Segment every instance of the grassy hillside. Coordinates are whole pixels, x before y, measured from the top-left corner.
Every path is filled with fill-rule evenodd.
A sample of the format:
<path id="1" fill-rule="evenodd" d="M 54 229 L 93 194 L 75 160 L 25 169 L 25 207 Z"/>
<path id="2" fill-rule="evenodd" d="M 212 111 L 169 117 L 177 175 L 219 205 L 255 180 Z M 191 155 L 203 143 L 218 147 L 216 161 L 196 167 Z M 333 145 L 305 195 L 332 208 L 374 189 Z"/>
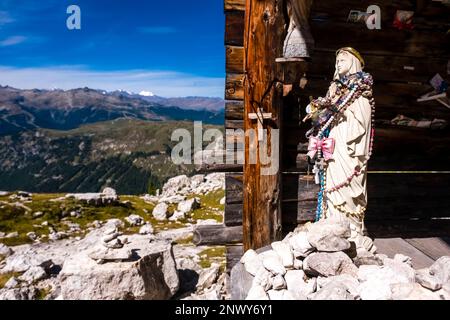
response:
<path id="1" fill-rule="evenodd" d="M 193 131 L 193 123 L 181 121 L 158 121 L 154 122 L 131 119 L 118 119 L 82 126 L 74 130 L 64 131 L 42 129 L 0 137 L 0 190 L 26 190 L 32 192 L 58 193 L 63 192 L 97 192 L 108 186 L 113 187 L 119 194 L 140 194 L 157 190 L 168 178 L 181 174 L 193 174 L 193 165 L 174 165 L 170 158 L 171 151 L 176 142 L 171 142 L 171 133 L 178 128 L 184 128 Z M 221 130 L 222 126 L 205 125 L 204 129 L 216 127 Z"/>

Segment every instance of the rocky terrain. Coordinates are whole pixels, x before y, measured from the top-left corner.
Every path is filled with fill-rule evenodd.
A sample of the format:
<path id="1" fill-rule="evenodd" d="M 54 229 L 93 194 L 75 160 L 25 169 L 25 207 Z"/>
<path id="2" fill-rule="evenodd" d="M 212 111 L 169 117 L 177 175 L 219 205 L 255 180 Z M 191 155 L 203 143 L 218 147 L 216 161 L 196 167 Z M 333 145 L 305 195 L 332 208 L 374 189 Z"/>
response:
<path id="1" fill-rule="evenodd" d="M 450 299 L 450 257 L 441 257 L 430 268 L 415 270 L 411 263 L 411 258 L 397 253 L 393 259 L 381 254 L 374 254 L 362 249 L 356 249 L 348 239 L 350 235 L 350 225 L 342 222 L 330 220 L 322 220 L 316 223 L 300 226 L 283 239 L 257 251 L 250 250 L 245 253 L 240 262 L 231 270 L 231 298 L 236 299 L 259 300 L 446 300 Z"/>
<path id="2" fill-rule="evenodd" d="M 156 195 L 145 195 L 140 197 L 118 196 L 113 188 L 106 188 L 99 193 L 81 193 L 45 195 L 31 194 L 27 192 L 0 192 L 0 300 L 6 299 L 228 299 L 229 277 L 224 272 L 224 247 L 193 246 L 192 240 L 195 225 L 221 223 L 223 218 L 224 190 L 224 174 L 218 174 L 190 176 L 178 176 L 170 179 Z"/>

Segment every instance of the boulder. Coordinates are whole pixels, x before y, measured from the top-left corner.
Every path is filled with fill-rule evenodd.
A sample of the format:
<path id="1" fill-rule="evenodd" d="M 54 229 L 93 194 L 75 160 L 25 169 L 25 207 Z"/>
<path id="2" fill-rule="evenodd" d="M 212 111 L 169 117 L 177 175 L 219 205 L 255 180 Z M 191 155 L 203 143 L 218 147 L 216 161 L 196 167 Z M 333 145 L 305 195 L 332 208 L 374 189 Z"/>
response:
<path id="1" fill-rule="evenodd" d="M 426 289 L 417 283 L 399 283 L 391 285 L 391 293 L 392 291 L 391 298 L 394 300 L 441 300 L 441 298 L 437 292 L 433 292 Z"/>
<path id="2" fill-rule="evenodd" d="M 290 244 L 279 241 L 277 242 L 273 242 L 271 245 L 272 249 L 280 256 L 283 266 L 287 268 L 293 268 L 294 261 L 294 257 L 291 249 Z"/>
<path id="3" fill-rule="evenodd" d="M 450 281 L 450 257 L 448 256 L 443 256 L 434 262 L 432 266 L 430 268 L 430 273 L 434 275 L 438 278 L 439 278 L 442 283 L 446 283 L 446 282 Z"/>
<path id="4" fill-rule="evenodd" d="M 431 274 L 429 268 L 424 268 L 426 269 L 421 269 L 416 271 L 416 273 L 415 278 L 417 282 L 425 288 L 430 289 L 428 290 L 436 291 L 441 289 L 443 284 L 440 277 Z"/>
<path id="5" fill-rule="evenodd" d="M 246 271 L 242 263 L 236 263 L 232 269 L 230 273 L 231 291 L 231 300 L 244 300 L 247 296 L 252 285 L 253 278 L 251 274 Z M 262 289 L 265 295 L 264 288 Z"/>
<path id="6" fill-rule="evenodd" d="M 272 288 L 275 290 L 279 290 L 286 289 L 287 287 L 286 282 L 283 276 L 279 274 L 277 274 L 277 275 L 273 277 L 272 282 Z"/>
<path id="7" fill-rule="evenodd" d="M 9 280 L 5 283 L 4 288 L 11 289 L 18 287 L 19 283 L 17 278 L 13 276 L 14 277 L 9 278 Z"/>
<path id="8" fill-rule="evenodd" d="M 266 292 L 272 288 L 274 278 L 273 278 L 271 273 L 261 265 L 260 269 L 256 272 L 255 276 L 253 279 L 252 286 L 259 286 L 263 287 Z"/>
<path id="9" fill-rule="evenodd" d="M 262 261 L 264 267 L 273 274 L 276 275 L 278 274 L 283 275 L 286 273 L 286 269 L 283 265 L 281 258 L 276 252 L 272 250 L 268 250 L 268 251 L 263 252 L 259 255 Z"/>
<path id="10" fill-rule="evenodd" d="M 308 256 L 303 262 L 303 270 L 308 274 L 315 276 L 320 275 L 325 277 L 338 275 L 343 274 L 348 274 L 356 276 L 358 269 L 353 263 L 351 259 L 343 252 L 334 252 L 330 253 L 322 252 L 314 253 Z"/>
<path id="11" fill-rule="evenodd" d="M 253 249 L 250 249 L 245 252 L 243 256 L 241 257 L 240 262 L 244 264 L 244 267 L 247 272 L 254 276 L 255 276 L 258 271 L 263 265 L 261 258 Z"/>
<path id="12" fill-rule="evenodd" d="M 61 285 L 61 294 L 63 299 L 80 300 L 94 300 L 139 299 L 162 300 L 171 298 L 177 291 L 179 287 L 179 280 L 171 245 L 165 241 L 151 243 L 143 246 L 143 236 L 136 235 L 140 238 L 132 238 L 126 247 L 132 251 L 138 249 L 132 261 L 98 264 L 88 256 L 89 250 L 82 251 L 71 256 L 66 260 L 60 273 Z"/>
<path id="13" fill-rule="evenodd" d="M 215 264 L 213 263 L 210 268 L 202 270 L 200 273 L 197 285 L 197 290 L 200 291 L 207 289 L 212 286 L 217 279 L 219 274 L 220 266 L 219 264 Z"/>
<path id="14" fill-rule="evenodd" d="M 173 214 L 169 219 L 171 221 L 176 221 L 181 220 L 186 218 L 185 213 L 186 212 L 176 210 Z"/>
<path id="15" fill-rule="evenodd" d="M 342 284 L 353 297 L 355 297 L 359 296 L 359 286 L 360 284 L 357 278 L 347 274 L 344 274 L 335 276 L 327 277 L 318 277 L 317 280 L 317 286 L 320 288 L 324 287 L 330 283 L 337 283 Z"/>
<path id="16" fill-rule="evenodd" d="M 200 207 L 200 202 L 198 198 L 193 198 L 191 199 L 185 200 L 178 203 L 178 205 L 177 210 L 181 212 L 186 213 L 190 212 Z"/>
<path id="17" fill-rule="evenodd" d="M 167 216 L 168 205 L 164 202 L 159 202 L 154 208 L 152 212 L 152 216 L 157 220 L 159 221 L 163 221 L 166 220 Z"/>
<path id="18" fill-rule="evenodd" d="M 143 235 L 152 234 L 153 234 L 154 231 L 152 226 L 148 221 L 146 224 L 142 226 L 139 230 L 139 234 Z"/>
<path id="19" fill-rule="evenodd" d="M 305 298 L 316 290 L 316 279 L 314 278 L 310 279 L 306 281 L 305 279 L 305 275 L 304 271 L 300 270 L 288 270 L 285 275 L 285 279 L 287 288 L 293 295 L 302 299 Z"/>
<path id="20" fill-rule="evenodd" d="M 253 286 L 249 291 L 247 296 L 245 300 L 269 300 L 269 296 L 268 295 L 265 291 L 263 287 L 259 286 Z"/>
<path id="21" fill-rule="evenodd" d="M 4 259 L 5 258 L 13 254 L 13 250 L 11 248 L 6 245 L 2 243 L 0 243 L 0 257 L 1 255 Z"/>
<path id="22" fill-rule="evenodd" d="M 274 290 L 272 289 L 267 292 L 268 295 L 270 300 L 297 300 L 291 292 L 285 289 L 281 290 Z"/>
<path id="23" fill-rule="evenodd" d="M 305 232 L 300 232 L 296 234 L 294 234 L 290 237 L 288 241 L 291 246 L 293 250 L 293 253 L 296 258 L 302 258 L 306 257 L 310 254 L 315 251 L 315 248 L 311 245 L 307 239 L 307 233 Z"/>
<path id="24" fill-rule="evenodd" d="M 37 211 L 39 212 L 34 212 L 33 214 L 33 218 L 38 218 L 43 216 L 45 214 L 41 211 Z"/>
<path id="25" fill-rule="evenodd" d="M 189 187 L 190 187 L 191 182 L 189 178 L 185 175 L 181 175 L 169 179 L 164 185 L 162 189 L 162 195 L 165 196 L 169 196 L 179 194 L 177 193 L 183 194 L 187 192 Z"/>
<path id="26" fill-rule="evenodd" d="M 345 285 L 341 283 L 337 282 L 329 282 L 317 292 L 312 296 L 312 300 L 353 300 L 355 299 L 350 293 Z"/>
<path id="27" fill-rule="evenodd" d="M 130 225 L 131 226 L 141 226 L 145 223 L 144 219 L 140 216 L 135 214 L 132 214 L 125 218 L 125 219 Z"/>
<path id="28" fill-rule="evenodd" d="M 319 251 L 328 252 L 335 252 L 348 250 L 350 247 L 350 243 L 347 239 L 350 237 L 351 233 L 350 225 L 348 221 L 344 221 L 332 219 L 323 219 L 311 225 L 307 233 L 307 239 L 309 243 Z"/>
<path id="29" fill-rule="evenodd" d="M 44 279 L 48 276 L 46 272 L 43 267 L 37 266 L 33 266 L 28 269 L 25 273 L 17 278 L 21 281 L 28 282 L 26 283 L 31 284 Z"/>

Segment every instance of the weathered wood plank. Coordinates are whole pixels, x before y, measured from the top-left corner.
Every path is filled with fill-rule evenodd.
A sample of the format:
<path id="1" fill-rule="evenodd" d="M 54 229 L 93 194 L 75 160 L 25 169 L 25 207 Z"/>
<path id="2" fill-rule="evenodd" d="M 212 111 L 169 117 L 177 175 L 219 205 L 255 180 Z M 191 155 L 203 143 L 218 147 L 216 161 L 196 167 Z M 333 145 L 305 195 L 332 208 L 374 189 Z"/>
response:
<path id="1" fill-rule="evenodd" d="M 245 11 L 225 11 L 225 45 L 243 46 L 244 38 L 244 23 Z"/>
<path id="2" fill-rule="evenodd" d="M 245 9 L 245 0 L 224 0 L 224 9 L 225 11 L 232 10 L 237 10 L 244 11 Z"/>
<path id="3" fill-rule="evenodd" d="M 441 56 L 448 57 L 448 51 L 449 39 L 444 32 L 438 32 L 427 30 L 418 30 L 402 32 L 393 28 L 386 28 L 379 30 L 370 30 L 363 25 L 337 21 L 329 22 L 316 22 L 312 21 L 311 30 L 313 36 L 316 41 L 316 48 L 320 50 L 336 50 L 347 45 L 356 48 L 363 56 L 367 53 L 385 55 L 407 56 L 421 58 L 425 58 L 429 56 Z M 373 46 L 374 42 L 383 45 Z M 351 37 L 347 36 L 351 33 Z"/>
<path id="4" fill-rule="evenodd" d="M 243 182 L 243 178 L 242 174 L 235 174 L 227 173 L 225 176 L 225 180 L 226 190 L 225 188 L 226 196 L 226 203 L 231 204 L 242 203 L 243 199 L 243 188 L 242 190 Z"/>
<path id="5" fill-rule="evenodd" d="M 400 238 L 388 238 L 386 239 L 375 239 L 374 243 L 377 248 L 377 253 L 384 254 L 391 258 L 392 258 L 397 254 L 402 254 L 411 257 L 413 266 L 415 269 L 419 269 L 429 267 L 435 261 L 427 256 L 419 250 L 414 247 L 404 240 Z"/>
<path id="6" fill-rule="evenodd" d="M 243 166 L 242 164 L 230 164 L 224 163 L 220 164 L 209 164 L 203 163 L 200 168 L 196 168 L 196 172 L 198 173 L 202 173 L 223 172 L 242 172 Z M 224 161 L 225 162 L 225 158 Z"/>
<path id="7" fill-rule="evenodd" d="M 436 260 L 443 256 L 450 256 L 450 237 L 444 237 L 442 238 L 418 238 L 406 239 L 404 240 L 414 247 L 422 252 L 426 255 L 434 260 Z"/>
<path id="8" fill-rule="evenodd" d="M 222 225 L 199 225 L 194 228 L 193 235 L 193 243 L 196 245 L 223 245 L 237 243 L 242 243 L 242 226 L 229 227 Z"/>
<path id="9" fill-rule="evenodd" d="M 244 252 L 243 246 L 241 245 L 227 245 L 226 248 L 226 261 L 227 267 L 226 265 L 227 273 L 228 271 L 229 273 L 236 263 L 238 263 Z"/>
<path id="10" fill-rule="evenodd" d="M 225 205 L 224 224 L 227 226 L 237 226 L 242 225 L 242 218 L 243 206 L 242 202 L 240 203 L 226 203 Z"/>
<path id="11" fill-rule="evenodd" d="M 225 103 L 225 119 L 228 120 L 243 120 L 244 114 L 244 106 L 243 101 L 231 101 Z"/>
<path id="12" fill-rule="evenodd" d="M 242 74 L 238 74 L 228 73 L 226 76 L 226 80 L 225 99 L 228 100 L 243 100 L 244 96 L 243 84 L 244 80 L 244 75 Z"/>
<path id="13" fill-rule="evenodd" d="M 243 47 L 233 46 L 226 46 L 226 72 L 229 73 L 243 73 L 244 71 L 244 49 Z"/>
<path id="14" fill-rule="evenodd" d="M 242 120 L 227 120 L 229 119 L 225 120 L 225 129 L 232 129 L 236 130 L 237 129 L 242 129 L 243 131 L 244 125 L 244 121 Z"/>
<path id="15" fill-rule="evenodd" d="M 246 10 L 245 21 L 245 31 L 244 46 L 246 50 L 245 63 L 246 80 L 244 94 L 245 130 L 257 128 L 257 123 L 249 118 L 248 115 L 255 112 L 256 108 L 272 114 L 272 121 L 263 122 L 264 129 L 267 129 L 269 142 L 274 128 L 281 128 L 282 118 L 283 93 L 280 87 L 272 79 L 282 79 L 282 70 L 274 61 L 282 55 L 282 48 L 285 19 L 283 13 L 283 3 L 269 0 L 247 0 L 246 6 L 252 10 Z M 281 176 L 280 171 L 272 175 L 265 175 L 261 173 L 262 165 L 259 161 L 255 164 L 251 164 L 249 158 L 249 146 L 254 145 L 259 153 L 260 144 L 255 136 L 253 141 L 248 141 L 245 152 L 246 160 L 244 166 L 244 196 L 243 211 L 244 249 L 256 249 L 267 245 L 281 237 Z M 274 147 L 270 152 L 277 152 Z"/>

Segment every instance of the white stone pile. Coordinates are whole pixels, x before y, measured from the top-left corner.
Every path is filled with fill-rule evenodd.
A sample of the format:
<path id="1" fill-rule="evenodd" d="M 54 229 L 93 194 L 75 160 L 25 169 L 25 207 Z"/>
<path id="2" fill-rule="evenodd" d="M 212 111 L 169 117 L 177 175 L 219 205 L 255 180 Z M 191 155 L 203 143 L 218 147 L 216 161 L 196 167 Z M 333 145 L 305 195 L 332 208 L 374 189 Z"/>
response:
<path id="1" fill-rule="evenodd" d="M 185 175 L 176 176 L 168 180 L 164 185 L 161 194 L 157 193 L 155 196 L 147 195 L 143 196 L 142 199 L 147 202 L 156 204 L 152 212 L 153 217 L 157 220 L 162 221 L 170 220 L 171 221 L 175 221 L 187 218 L 188 214 L 194 210 L 201 207 L 200 199 L 197 197 L 186 198 L 190 195 L 200 195 L 223 189 L 225 188 L 225 175 L 222 173 L 211 173 L 213 174 L 206 175 L 200 174 L 189 178 Z M 170 204 L 176 204 L 177 208 L 171 216 L 168 210 Z"/>
<path id="2" fill-rule="evenodd" d="M 441 257 L 429 268 L 415 271 L 411 264 L 411 258 L 398 254 L 392 259 L 383 254 L 374 254 L 360 248 L 356 249 L 354 243 L 350 241 L 350 225 L 345 222 L 328 219 L 299 228 L 289 234 L 281 241 L 272 243 L 271 246 L 258 251 L 248 250 L 231 272 L 232 299 L 263 300 L 390 300 L 429 299 L 433 300 L 450 299 L 450 257 Z"/>

